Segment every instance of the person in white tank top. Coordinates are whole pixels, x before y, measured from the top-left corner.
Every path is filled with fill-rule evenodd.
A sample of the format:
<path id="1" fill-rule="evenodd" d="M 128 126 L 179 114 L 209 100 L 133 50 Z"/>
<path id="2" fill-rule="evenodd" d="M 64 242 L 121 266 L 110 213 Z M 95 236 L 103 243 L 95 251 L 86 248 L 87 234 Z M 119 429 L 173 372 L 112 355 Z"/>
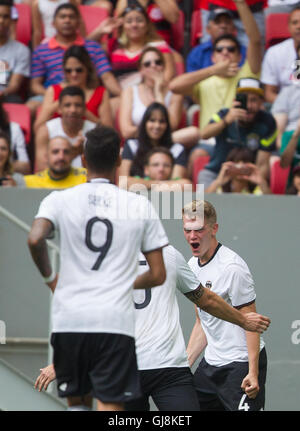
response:
<path id="1" fill-rule="evenodd" d="M 154 102 L 158 102 L 164 105 L 168 110 L 169 117 L 172 130 L 176 130 L 179 126 L 182 117 L 183 107 L 183 97 L 180 95 L 176 95 L 168 90 L 168 86 L 163 77 L 164 68 L 165 68 L 163 55 L 158 49 L 152 46 L 148 46 L 143 52 L 139 60 L 139 70 L 141 77 L 141 82 L 132 86 L 127 87 L 122 91 L 119 118 L 121 134 L 126 139 L 136 137 L 139 124 L 147 107 Z"/>

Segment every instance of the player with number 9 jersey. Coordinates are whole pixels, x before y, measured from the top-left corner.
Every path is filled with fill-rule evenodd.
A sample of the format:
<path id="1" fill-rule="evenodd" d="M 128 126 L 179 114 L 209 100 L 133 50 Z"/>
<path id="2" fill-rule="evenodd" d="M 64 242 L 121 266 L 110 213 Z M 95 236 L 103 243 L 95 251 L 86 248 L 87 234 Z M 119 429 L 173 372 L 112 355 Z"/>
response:
<path id="1" fill-rule="evenodd" d="M 52 332 L 107 332 L 134 336 L 134 312 L 132 296 L 128 294 L 138 273 L 138 259 L 140 250 L 147 252 L 163 247 L 169 243 L 160 221 L 151 204 L 145 197 L 123 190 L 103 179 L 93 179 L 89 182 L 63 191 L 53 191 L 42 201 L 36 218 L 48 218 L 59 232 L 61 253 L 59 278 L 53 299 Z"/>

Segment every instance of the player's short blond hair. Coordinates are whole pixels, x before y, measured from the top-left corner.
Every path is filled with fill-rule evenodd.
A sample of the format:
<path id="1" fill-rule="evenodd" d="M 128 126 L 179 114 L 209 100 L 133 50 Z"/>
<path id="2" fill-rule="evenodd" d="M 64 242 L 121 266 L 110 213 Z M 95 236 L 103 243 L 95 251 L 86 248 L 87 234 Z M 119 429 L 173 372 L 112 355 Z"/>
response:
<path id="1" fill-rule="evenodd" d="M 208 224 L 212 225 L 216 223 L 217 221 L 217 216 L 216 211 L 214 207 L 210 202 L 203 200 L 194 200 L 184 206 L 182 211 L 182 215 L 184 218 L 184 216 L 190 219 L 200 218 L 205 219 Z"/>

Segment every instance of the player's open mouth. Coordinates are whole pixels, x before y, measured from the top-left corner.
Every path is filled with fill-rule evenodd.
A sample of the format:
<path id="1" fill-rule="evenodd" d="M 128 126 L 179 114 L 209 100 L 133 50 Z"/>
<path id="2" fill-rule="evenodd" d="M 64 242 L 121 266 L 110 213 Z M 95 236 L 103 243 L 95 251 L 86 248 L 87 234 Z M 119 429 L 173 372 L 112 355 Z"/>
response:
<path id="1" fill-rule="evenodd" d="M 197 249 L 200 245 L 200 243 L 196 242 L 198 243 L 192 243 L 190 244 L 193 249 Z"/>

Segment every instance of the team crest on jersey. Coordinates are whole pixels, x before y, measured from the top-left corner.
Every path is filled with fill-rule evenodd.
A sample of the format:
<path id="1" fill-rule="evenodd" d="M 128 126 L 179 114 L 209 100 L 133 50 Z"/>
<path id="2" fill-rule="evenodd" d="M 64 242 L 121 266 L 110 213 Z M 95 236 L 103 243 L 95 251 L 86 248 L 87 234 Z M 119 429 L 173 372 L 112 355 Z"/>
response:
<path id="1" fill-rule="evenodd" d="M 211 289 L 212 287 L 212 282 L 211 281 L 207 281 L 205 285 L 206 288 Z"/>

